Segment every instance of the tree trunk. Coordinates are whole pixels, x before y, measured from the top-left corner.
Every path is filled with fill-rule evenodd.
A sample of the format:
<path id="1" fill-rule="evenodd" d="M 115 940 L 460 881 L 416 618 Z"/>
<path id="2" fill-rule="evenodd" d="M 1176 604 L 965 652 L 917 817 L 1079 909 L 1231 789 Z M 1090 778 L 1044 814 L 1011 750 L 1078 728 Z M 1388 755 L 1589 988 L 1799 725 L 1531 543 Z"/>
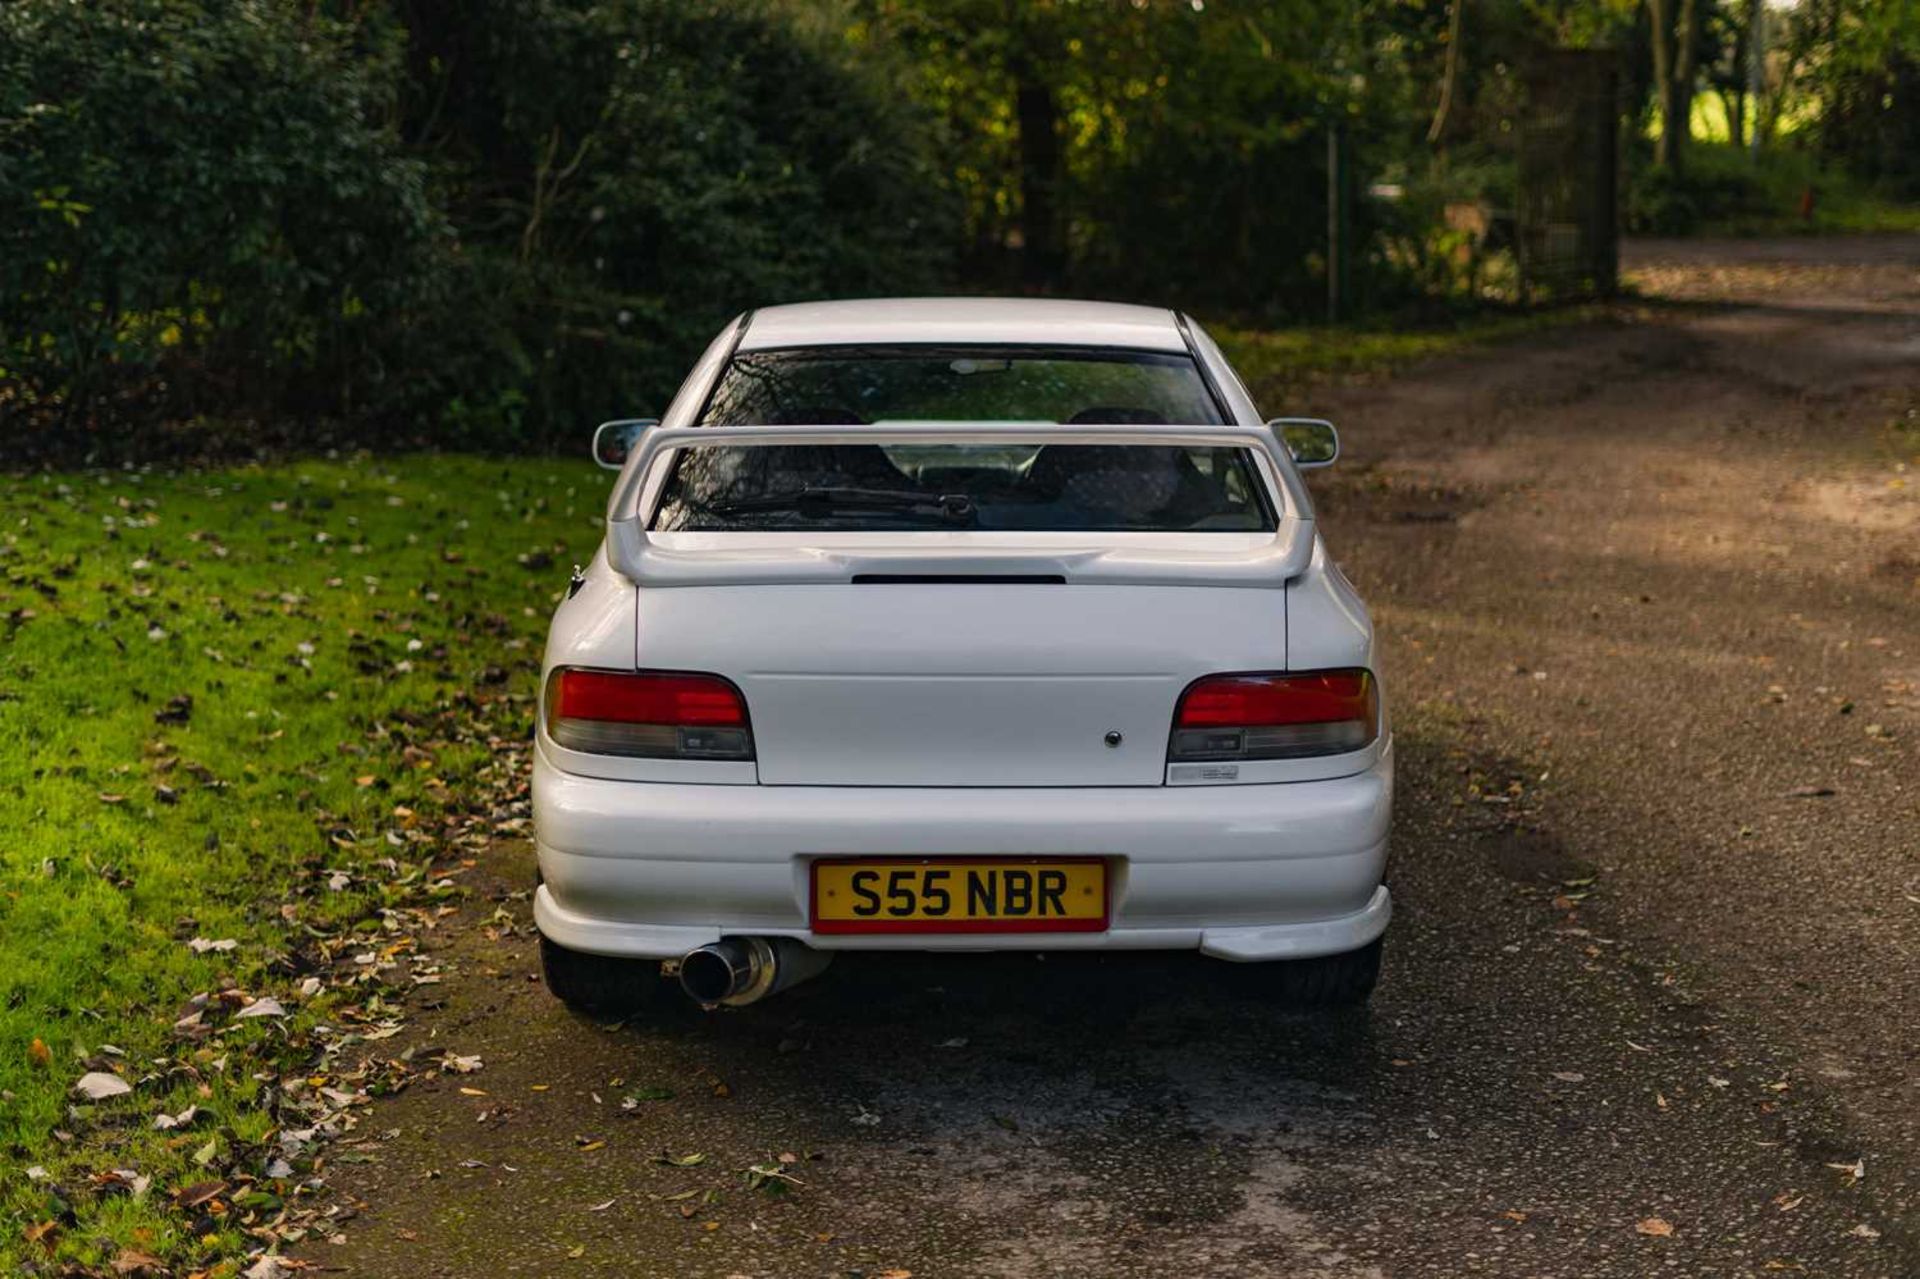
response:
<path id="1" fill-rule="evenodd" d="M 1674 154 L 1672 127 L 1674 86 L 1673 67 L 1673 0 L 1647 0 L 1655 93 L 1660 132 L 1656 141 L 1655 164 L 1661 168 L 1673 168 Z"/>
<path id="2" fill-rule="evenodd" d="M 1016 114 L 1018 126 L 1023 280 L 1031 288 L 1045 288 L 1059 283 L 1060 263 L 1057 202 L 1061 162 L 1056 101 L 1050 86 L 1033 74 L 1030 63 L 1016 67 Z"/>
<path id="3" fill-rule="evenodd" d="M 1458 78 L 1463 16 L 1466 0 L 1452 0 L 1448 26 L 1448 41 L 1438 104 L 1427 135 L 1427 141 L 1430 146 L 1438 144 L 1444 132 L 1449 116 Z"/>
<path id="4" fill-rule="evenodd" d="M 1693 90 L 1697 59 L 1697 28 L 1699 0 L 1648 0 L 1655 83 L 1660 107 L 1661 131 L 1656 150 L 1656 164 L 1678 174 L 1683 171 L 1685 147 L 1690 137 Z"/>
<path id="5" fill-rule="evenodd" d="M 1700 0 L 1679 0 L 1678 28 L 1675 32 L 1673 114 L 1670 124 L 1673 140 L 1669 153 L 1670 162 L 1676 174 L 1683 172 L 1685 151 L 1690 140 L 1698 52 L 1697 29 Z"/>

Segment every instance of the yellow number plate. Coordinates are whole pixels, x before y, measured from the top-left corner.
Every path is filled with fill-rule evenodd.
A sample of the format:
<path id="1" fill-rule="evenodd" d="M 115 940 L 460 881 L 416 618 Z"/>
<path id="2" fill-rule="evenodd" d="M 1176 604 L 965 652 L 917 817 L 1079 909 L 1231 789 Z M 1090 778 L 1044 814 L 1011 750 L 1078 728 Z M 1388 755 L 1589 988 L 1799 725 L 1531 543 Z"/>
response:
<path id="1" fill-rule="evenodd" d="M 1102 858 L 908 860 L 875 858 L 818 860 L 812 866 L 812 928 L 817 933 L 1075 932 L 1104 930 L 1108 924 L 1107 867 Z"/>

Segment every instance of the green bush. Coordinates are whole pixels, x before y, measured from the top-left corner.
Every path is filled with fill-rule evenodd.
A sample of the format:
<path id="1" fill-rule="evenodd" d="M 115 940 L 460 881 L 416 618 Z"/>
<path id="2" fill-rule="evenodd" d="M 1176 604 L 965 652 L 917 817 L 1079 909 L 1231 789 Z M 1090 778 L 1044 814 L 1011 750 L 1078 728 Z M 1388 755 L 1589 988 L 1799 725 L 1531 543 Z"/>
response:
<path id="1" fill-rule="evenodd" d="M 771 0 L 577 0 L 317 6 L 290 0 L 19 0 L 0 9 L 0 454 L 153 454 L 159 424 L 202 416 L 268 421 L 282 442 L 311 444 L 318 433 L 515 448 L 576 439 L 595 418 L 661 409 L 701 344 L 738 310 L 800 298 L 927 289 L 942 282 L 953 230 L 922 122 L 893 89 L 884 56 L 855 61 L 833 26 Z M 201 438 L 243 435 L 215 422 Z"/>
<path id="2" fill-rule="evenodd" d="M 433 294 L 430 277 L 441 220 L 428 201 L 423 166 L 403 156 L 383 119 L 394 62 L 392 46 L 291 0 L 109 0 L 77 5 L 58 0 L 19 0 L 0 9 L 0 415 L 20 433 L 53 416 L 82 439 L 102 416 L 182 415 L 209 408 L 245 411 L 295 404 L 308 411 L 347 411 L 372 388 L 405 368 L 409 335 Z"/>
<path id="3" fill-rule="evenodd" d="M 434 358 L 450 435 L 489 444 L 573 441 L 597 418 L 658 412 L 703 344 L 743 308 L 817 297 L 906 292 L 939 286 L 954 233 L 921 121 L 890 92 L 883 59 L 856 65 L 834 35 L 771 5 L 710 0 L 623 0 L 619 3 L 461 6 L 442 25 L 416 20 L 413 56 L 438 68 L 413 85 L 410 115 L 436 111 L 459 142 L 442 152 L 442 179 L 461 240 L 460 292 Z"/>
<path id="4" fill-rule="evenodd" d="M 1920 230 L 1920 209 L 1901 197 L 1896 183 L 1869 183 L 1842 168 L 1822 163 L 1822 156 L 1797 136 L 1776 144 L 1755 157 L 1733 146 L 1695 143 L 1688 150 L 1684 179 L 1676 180 L 1664 171 L 1647 168 L 1633 175 L 1628 188 L 1626 218 L 1629 231 L 1657 234 L 1761 234 Z"/>

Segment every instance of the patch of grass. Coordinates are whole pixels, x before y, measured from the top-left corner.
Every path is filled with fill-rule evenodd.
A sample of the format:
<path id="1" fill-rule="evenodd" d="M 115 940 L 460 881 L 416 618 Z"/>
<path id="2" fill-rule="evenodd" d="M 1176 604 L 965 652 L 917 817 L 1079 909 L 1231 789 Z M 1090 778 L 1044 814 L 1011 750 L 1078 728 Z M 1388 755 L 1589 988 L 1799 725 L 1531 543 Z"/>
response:
<path id="1" fill-rule="evenodd" d="M 1920 231 L 1920 203 L 1904 200 L 1838 169 L 1822 165 L 1817 154 L 1789 143 L 1762 152 L 1758 158 L 1728 144 L 1694 143 L 1687 152 L 1685 179 L 1675 182 L 1652 170 L 1636 174 L 1629 189 L 1627 217 L 1632 228 L 1656 234 L 1756 235 L 1911 232 Z M 1803 216 L 1803 200 L 1809 191 L 1812 195 L 1811 216 Z"/>
<path id="2" fill-rule="evenodd" d="M 449 852 L 433 824 L 496 753 L 486 734 L 525 738 L 543 627 L 572 562 L 591 556 L 608 483 L 590 464 L 420 456 L 312 462 L 182 474 L 129 471 L 0 477 L 0 1012 L 0 1271 L 51 1258 L 93 1269 L 127 1250 L 203 1264 L 249 1243 L 235 1222 L 175 1206 L 175 1192 L 244 1157 L 257 1180 L 231 1190 L 266 1213 L 299 1185 L 263 1172 L 277 1084 L 254 1077 L 261 1064 L 307 1060 L 314 1026 L 344 1011 L 330 988 L 301 994 L 308 952 L 383 926 L 378 913 L 427 887 L 424 867 Z M 90 1104 L 71 1090 L 88 1070 L 118 1075 L 133 1091 Z M 197 994 L 210 996 L 206 1033 L 183 1034 L 174 1025 Z M 289 1015 L 233 1018 L 233 1009 L 265 994 L 281 1000 Z M 154 1118 L 201 1108 L 180 1130 L 155 1129 Z M 235 945 L 196 951 L 193 938 Z"/>
<path id="3" fill-rule="evenodd" d="M 1264 411 L 1278 411 L 1273 402 L 1294 388 L 1331 377 L 1381 373 L 1421 359 L 1453 353 L 1555 327 L 1590 321 L 1602 311 L 1596 303 L 1564 307 L 1471 313 L 1448 325 L 1391 325 L 1380 323 L 1314 326 L 1265 330 L 1207 326 Z"/>

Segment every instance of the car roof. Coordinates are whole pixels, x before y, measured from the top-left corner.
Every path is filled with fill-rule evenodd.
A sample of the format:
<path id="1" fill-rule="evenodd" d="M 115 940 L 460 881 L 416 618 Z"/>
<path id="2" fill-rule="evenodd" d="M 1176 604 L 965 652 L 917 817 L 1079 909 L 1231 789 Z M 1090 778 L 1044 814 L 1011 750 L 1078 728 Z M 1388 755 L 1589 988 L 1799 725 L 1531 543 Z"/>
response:
<path id="1" fill-rule="evenodd" d="M 1184 352 L 1188 349 L 1174 312 L 1163 308 L 1113 303 L 1031 298 L 960 297 L 876 299 L 803 303 L 770 307 L 752 312 L 737 348 L 745 351 L 814 346 L 922 344 L 997 344 L 1104 347 Z"/>

